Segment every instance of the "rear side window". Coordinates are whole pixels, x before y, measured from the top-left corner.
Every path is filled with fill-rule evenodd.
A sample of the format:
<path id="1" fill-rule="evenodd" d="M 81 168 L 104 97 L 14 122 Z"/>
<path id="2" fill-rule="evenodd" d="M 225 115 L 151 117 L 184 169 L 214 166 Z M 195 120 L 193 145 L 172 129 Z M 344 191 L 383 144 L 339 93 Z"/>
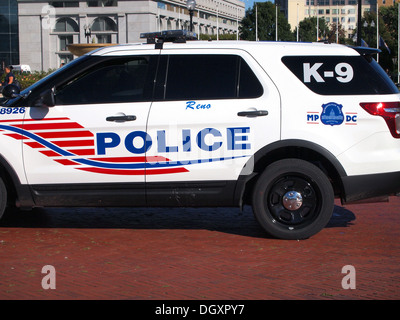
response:
<path id="1" fill-rule="evenodd" d="M 255 98 L 263 95 L 263 88 L 259 81 L 251 69 L 241 57 L 234 55 L 170 55 L 168 59 L 167 75 L 165 81 L 165 100 L 186 100 L 223 99 L 246 98 Z"/>
<path id="2" fill-rule="evenodd" d="M 399 92 L 395 85 L 375 60 L 367 57 L 359 56 L 287 56 L 282 58 L 282 61 L 297 78 L 312 91 L 318 94 L 325 95 L 350 95 L 373 94 L 390 94 Z"/>

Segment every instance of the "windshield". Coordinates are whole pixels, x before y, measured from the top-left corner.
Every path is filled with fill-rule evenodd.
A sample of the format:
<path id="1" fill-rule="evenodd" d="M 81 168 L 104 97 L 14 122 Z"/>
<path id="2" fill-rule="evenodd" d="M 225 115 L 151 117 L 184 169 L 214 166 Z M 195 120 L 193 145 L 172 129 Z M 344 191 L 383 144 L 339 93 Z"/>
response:
<path id="1" fill-rule="evenodd" d="M 15 102 L 19 100 L 24 96 L 28 96 L 31 91 L 35 90 L 35 88 L 39 87 L 44 83 L 51 79 L 56 77 L 60 74 L 64 73 L 64 72 L 78 64 L 84 60 L 87 59 L 87 56 L 82 56 L 78 58 L 77 58 L 60 68 L 46 76 L 22 91 L 20 93 L 21 96 L 18 97 L 13 99 L 0 98 L 0 105 L 4 106 L 15 103 Z"/>

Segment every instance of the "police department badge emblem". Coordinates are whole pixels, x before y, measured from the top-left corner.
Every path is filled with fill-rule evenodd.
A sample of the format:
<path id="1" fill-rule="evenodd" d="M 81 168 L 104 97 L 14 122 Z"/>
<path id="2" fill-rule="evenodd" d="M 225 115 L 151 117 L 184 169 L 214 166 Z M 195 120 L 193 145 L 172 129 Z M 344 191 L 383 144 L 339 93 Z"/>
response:
<path id="1" fill-rule="evenodd" d="M 332 125 L 330 126 L 338 125 L 342 124 L 344 120 L 344 116 L 342 110 L 343 106 L 339 104 L 332 102 L 325 104 L 322 105 L 323 110 L 321 114 L 321 122 L 326 125 Z"/>

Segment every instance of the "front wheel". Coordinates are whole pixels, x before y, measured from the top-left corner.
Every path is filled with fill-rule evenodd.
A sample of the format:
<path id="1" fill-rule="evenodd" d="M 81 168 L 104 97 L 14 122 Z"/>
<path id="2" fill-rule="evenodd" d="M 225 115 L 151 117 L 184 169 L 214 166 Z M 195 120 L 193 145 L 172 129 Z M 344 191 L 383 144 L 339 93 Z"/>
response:
<path id="1" fill-rule="evenodd" d="M 268 166 L 262 174 L 255 185 L 252 202 L 253 212 L 257 220 L 267 233 L 274 237 L 284 239 L 303 239 L 308 238 L 315 234 L 325 227 L 332 215 L 334 206 L 334 195 L 332 186 L 326 175 L 316 166 L 306 161 L 298 159 L 284 159 L 276 162 Z"/>

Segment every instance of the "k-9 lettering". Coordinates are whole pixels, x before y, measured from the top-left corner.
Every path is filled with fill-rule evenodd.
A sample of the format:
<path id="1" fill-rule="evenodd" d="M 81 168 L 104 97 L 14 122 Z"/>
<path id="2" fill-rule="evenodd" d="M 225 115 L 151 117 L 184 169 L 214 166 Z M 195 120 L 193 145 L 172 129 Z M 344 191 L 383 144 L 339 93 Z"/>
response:
<path id="1" fill-rule="evenodd" d="M 310 83 L 313 79 L 317 82 L 325 82 L 324 78 L 334 78 L 334 73 L 336 73 L 336 80 L 342 83 L 347 83 L 351 81 L 354 77 L 354 73 L 353 69 L 351 65 L 347 63 L 338 63 L 335 67 L 334 71 L 326 71 L 319 73 L 318 69 L 323 66 L 323 63 L 314 63 L 311 67 L 310 63 L 303 63 L 303 74 L 304 76 L 303 81 L 306 83 Z"/>

